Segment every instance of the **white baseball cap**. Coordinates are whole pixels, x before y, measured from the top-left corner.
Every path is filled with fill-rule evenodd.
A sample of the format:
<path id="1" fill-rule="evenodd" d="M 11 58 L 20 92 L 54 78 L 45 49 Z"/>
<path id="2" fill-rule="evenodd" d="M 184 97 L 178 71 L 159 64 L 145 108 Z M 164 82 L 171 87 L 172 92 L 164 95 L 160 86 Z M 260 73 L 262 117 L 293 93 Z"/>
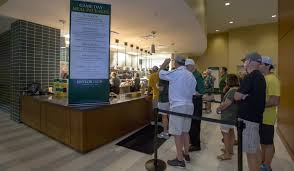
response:
<path id="1" fill-rule="evenodd" d="M 186 59 L 185 64 L 185 66 L 190 65 L 195 65 L 195 64 L 194 60 L 190 59 Z"/>
<path id="2" fill-rule="evenodd" d="M 272 65 L 273 66 L 272 58 L 267 56 L 262 56 L 262 63 L 265 64 Z"/>

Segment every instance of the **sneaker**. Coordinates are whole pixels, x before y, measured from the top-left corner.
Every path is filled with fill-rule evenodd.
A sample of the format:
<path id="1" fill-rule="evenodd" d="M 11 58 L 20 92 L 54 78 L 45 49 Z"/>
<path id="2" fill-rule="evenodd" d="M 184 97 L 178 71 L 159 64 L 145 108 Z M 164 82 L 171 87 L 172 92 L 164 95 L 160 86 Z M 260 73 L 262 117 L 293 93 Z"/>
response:
<path id="1" fill-rule="evenodd" d="M 165 139 L 169 139 L 169 134 L 165 132 L 160 132 L 162 133 L 158 134 L 158 138 Z"/>
<path id="2" fill-rule="evenodd" d="M 187 167 L 185 165 L 185 161 L 183 160 L 184 161 L 180 161 L 176 158 L 177 159 L 169 160 L 168 159 L 167 164 L 171 166 L 182 168 L 183 168 Z"/>
<path id="3" fill-rule="evenodd" d="M 189 154 L 185 154 L 183 151 L 183 154 L 185 161 L 189 163 L 191 160 Z"/>
<path id="4" fill-rule="evenodd" d="M 260 171 L 271 171 L 273 170 L 264 164 L 263 163 L 260 167 Z"/>
<path id="5" fill-rule="evenodd" d="M 259 168 L 260 168 L 261 171 L 265 166 L 264 162 L 262 162 Z"/>
<path id="6" fill-rule="evenodd" d="M 190 146 L 189 148 L 189 152 L 200 151 L 201 149 L 201 147 L 194 146 Z"/>

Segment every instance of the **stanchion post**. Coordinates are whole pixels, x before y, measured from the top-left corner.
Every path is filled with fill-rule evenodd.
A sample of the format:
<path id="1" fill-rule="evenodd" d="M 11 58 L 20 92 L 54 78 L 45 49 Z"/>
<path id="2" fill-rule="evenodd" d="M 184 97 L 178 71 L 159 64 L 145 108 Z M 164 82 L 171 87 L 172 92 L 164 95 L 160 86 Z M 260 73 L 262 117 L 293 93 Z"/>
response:
<path id="1" fill-rule="evenodd" d="M 243 148 L 242 150 L 243 142 L 243 138 L 242 140 L 243 136 L 242 137 L 243 133 L 243 129 L 245 128 L 245 124 L 242 120 L 238 120 L 237 123 L 238 139 L 238 171 L 243 171 Z"/>
<path id="2" fill-rule="evenodd" d="M 145 165 L 146 170 L 151 171 L 164 171 L 166 169 L 166 165 L 164 161 L 158 159 L 158 154 L 157 156 L 158 150 L 157 134 L 158 130 L 158 108 L 155 108 L 154 111 L 154 129 L 154 159 L 152 159 L 146 162 Z"/>

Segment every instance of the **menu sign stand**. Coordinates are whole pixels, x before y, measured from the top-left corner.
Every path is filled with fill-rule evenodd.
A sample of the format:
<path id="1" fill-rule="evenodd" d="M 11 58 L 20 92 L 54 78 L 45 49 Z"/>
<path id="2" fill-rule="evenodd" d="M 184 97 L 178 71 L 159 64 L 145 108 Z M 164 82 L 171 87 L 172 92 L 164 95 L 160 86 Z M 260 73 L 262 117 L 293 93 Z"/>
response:
<path id="1" fill-rule="evenodd" d="M 90 104 L 105 103 L 109 103 L 109 80 L 110 46 L 110 32 L 111 10 L 111 5 L 105 4 L 71 0 L 70 3 L 70 38 L 69 81 L 69 90 L 68 97 L 69 105 Z"/>

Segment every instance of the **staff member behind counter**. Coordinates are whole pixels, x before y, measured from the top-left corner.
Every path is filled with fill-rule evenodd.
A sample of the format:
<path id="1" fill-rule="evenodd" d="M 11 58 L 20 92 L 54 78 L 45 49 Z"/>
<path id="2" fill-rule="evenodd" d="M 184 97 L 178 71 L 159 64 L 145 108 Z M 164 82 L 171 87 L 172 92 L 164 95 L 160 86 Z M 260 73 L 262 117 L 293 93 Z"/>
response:
<path id="1" fill-rule="evenodd" d="M 196 88 L 196 95 L 193 96 L 194 111 L 193 115 L 196 116 L 202 116 L 202 97 L 205 93 L 205 89 L 204 80 L 201 74 L 196 68 L 194 61 L 191 59 L 186 59 L 185 64 L 186 68 L 192 73 L 196 80 L 197 84 L 195 90 Z M 190 144 L 189 150 L 190 152 L 194 151 L 198 151 L 201 150 L 200 132 L 201 130 L 201 120 L 192 120 L 191 127 L 190 132 L 189 130 L 190 140 Z"/>
<path id="2" fill-rule="evenodd" d="M 117 76 L 117 73 L 116 72 L 112 72 L 111 75 L 111 77 L 109 81 L 110 85 L 110 89 L 112 93 L 113 91 L 115 94 L 119 94 L 120 90 L 120 80 Z"/>

